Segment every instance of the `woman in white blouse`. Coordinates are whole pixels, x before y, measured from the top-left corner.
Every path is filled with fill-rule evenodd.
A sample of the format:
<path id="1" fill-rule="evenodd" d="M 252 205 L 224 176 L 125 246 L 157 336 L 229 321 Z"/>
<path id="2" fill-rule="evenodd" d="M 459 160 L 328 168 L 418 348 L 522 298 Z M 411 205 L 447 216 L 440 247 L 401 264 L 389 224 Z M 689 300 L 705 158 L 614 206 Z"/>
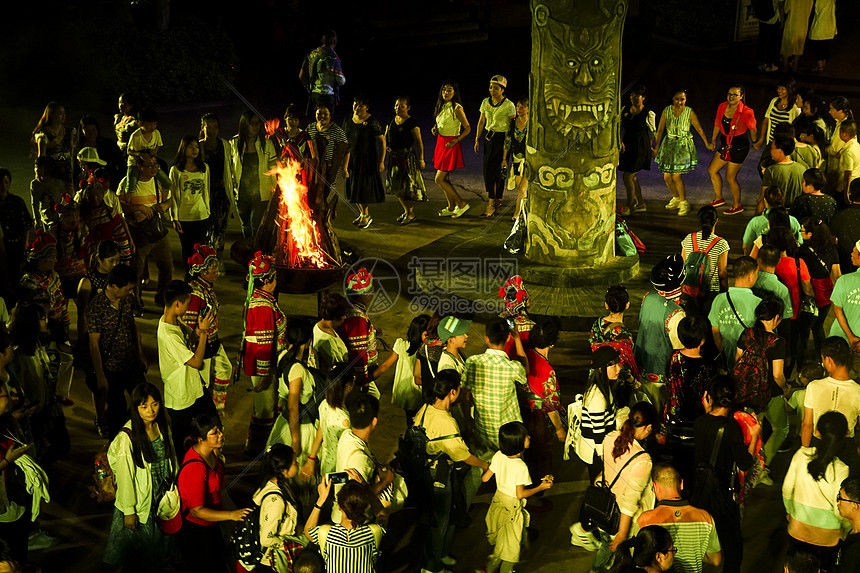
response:
<path id="1" fill-rule="evenodd" d="M 195 136 L 185 135 L 181 141 L 173 165 L 170 169 L 171 193 L 173 202 L 170 210 L 174 226 L 179 235 L 182 251 L 183 262 L 187 265 L 188 258 L 194 254 L 194 244 L 206 243 L 210 224 L 210 172 L 200 153 L 199 144 Z"/>

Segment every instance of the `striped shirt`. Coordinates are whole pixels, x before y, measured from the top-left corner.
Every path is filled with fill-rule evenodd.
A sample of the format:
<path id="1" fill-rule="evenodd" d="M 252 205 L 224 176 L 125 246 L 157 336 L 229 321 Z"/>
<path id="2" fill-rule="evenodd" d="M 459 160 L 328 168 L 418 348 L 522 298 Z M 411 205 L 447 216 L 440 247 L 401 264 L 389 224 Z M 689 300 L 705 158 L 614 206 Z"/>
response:
<path id="1" fill-rule="evenodd" d="M 320 550 L 325 562 L 327 573 L 376 573 L 375 563 L 380 549 L 377 545 L 371 527 L 367 524 L 351 529 L 347 529 L 340 524 L 332 525 L 325 540 L 325 546 Z M 319 543 L 319 525 L 310 529 L 307 533 L 308 538 L 315 543 Z M 384 536 L 385 529 L 380 527 Z"/>
<path id="2" fill-rule="evenodd" d="M 527 382 L 525 370 L 520 362 L 510 360 L 503 350 L 488 349 L 485 353 L 469 357 L 466 361 L 463 374 L 463 388 L 471 391 L 475 406 L 475 423 L 478 436 L 485 443 L 498 449 L 498 433 L 501 426 L 509 422 L 522 421 L 516 393 L 516 385 L 525 386 Z"/>
<path id="3" fill-rule="evenodd" d="M 650 525 L 659 525 L 670 533 L 675 546 L 678 550 L 675 556 L 674 569 L 677 573 L 702 573 L 704 554 L 720 552 L 721 548 L 713 517 L 706 511 L 692 506 L 685 500 L 666 500 L 658 502 L 657 507 L 640 515 L 637 524 L 640 529 Z"/>
<path id="4" fill-rule="evenodd" d="M 790 123 L 800 114 L 801 110 L 792 101 L 786 110 L 780 110 L 778 106 L 780 99 L 776 97 L 771 100 L 764 115 L 768 120 L 768 130 L 766 136 L 766 145 L 772 142 L 776 126 L 780 123 Z"/>
<path id="5" fill-rule="evenodd" d="M 588 463 L 594 463 L 594 453 L 599 457 L 602 451 L 601 446 L 606 435 L 615 429 L 616 406 L 612 400 L 607 404 L 606 399 L 596 385 L 591 385 L 584 395 L 581 419 L 581 438 L 576 447 L 577 454 Z"/>

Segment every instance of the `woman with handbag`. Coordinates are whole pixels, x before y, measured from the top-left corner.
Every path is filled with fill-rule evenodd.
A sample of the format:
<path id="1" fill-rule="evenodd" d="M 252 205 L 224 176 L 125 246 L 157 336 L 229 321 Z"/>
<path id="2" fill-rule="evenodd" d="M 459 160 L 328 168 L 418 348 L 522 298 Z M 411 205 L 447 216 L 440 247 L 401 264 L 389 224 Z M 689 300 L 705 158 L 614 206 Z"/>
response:
<path id="1" fill-rule="evenodd" d="M 151 383 L 143 383 L 134 388 L 131 397 L 130 419 L 109 445 L 108 460 L 116 481 L 115 509 L 104 555 L 104 562 L 111 565 L 147 565 L 155 568 L 163 566 L 169 558 L 172 546 L 171 539 L 158 528 L 157 510 L 162 497 L 172 486 L 177 467 L 166 411 L 162 406 L 161 392 Z"/>
<path id="2" fill-rule="evenodd" d="M 223 448 L 224 439 L 220 417 L 214 413 L 205 413 L 193 418 L 186 445 L 190 445 L 178 472 L 177 485 L 181 503 L 182 526 L 177 536 L 177 544 L 181 552 L 183 565 L 194 570 L 210 572 L 225 571 L 227 560 L 223 551 L 225 544 L 220 522 L 227 521 L 242 521 L 252 508 L 228 510 L 222 509 L 222 490 L 224 483 L 224 464 L 220 456 Z"/>
<path id="3" fill-rule="evenodd" d="M 818 313 L 811 326 L 812 335 L 815 349 L 815 356 L 819 356 L 821 347 L 825 337 L 823 325 L 828 314 L 832 303 L 830 299 L 835 282 L 842 275 L 838 254 L 836 250 L 836 242 L 827 225 L 820 219 L 816 217 L 807 217 L 801 221 L 801 236 L 804 242 L 796 251 L 796 255 L 804 261 L 809 271 Z"/>
<path id="4" fill-rule="evenodd" d="M 571 544 L 589 548 L 597 546 L 597 554 L 592 565 L 592 571 L 598 571 L 608 566 L 619 545 L 627 539 L 632 525 L 643 511 L 653 508 L 656 499 L 652 487 L 650 489 L 652 461 L 643 444 L 660 420 L 656 410 L 649 402 L 639 402 L 633 406 L 620 431 L 614 431 L 608 434 L 602 444 L 603 462 L 603 472 L 600 481 L 604 486 L 608 483 L 620 513 L 616 532 L 606 531 L 599 527 L 590 533 L 584 530 L 592 524 L 578 523 L 571 527 Z M 579 518 L 588 521 L 582 510 Z"/>
<path id="5" fill-rule="evenodd" d="M 734 215 L 742 212 L 741 197 L 737 176 L 744 161 L 750 150 L 752 140 L 757 140 L 756 121 L 754 111 L 743 103 L 744 87 L 736 84 L 729 87 L 726 101 L 719 105 L 715 120 L 712 138 L 707 148 L 716 151 L 708 168 L 716 199 L 710 204 L 716 209 L 726 204 L 722 196 L 723 182 L 720 171 L 726 167 L 726 180 L 732 194 L 732 206 L 724 211 L 723 215 Z"/>

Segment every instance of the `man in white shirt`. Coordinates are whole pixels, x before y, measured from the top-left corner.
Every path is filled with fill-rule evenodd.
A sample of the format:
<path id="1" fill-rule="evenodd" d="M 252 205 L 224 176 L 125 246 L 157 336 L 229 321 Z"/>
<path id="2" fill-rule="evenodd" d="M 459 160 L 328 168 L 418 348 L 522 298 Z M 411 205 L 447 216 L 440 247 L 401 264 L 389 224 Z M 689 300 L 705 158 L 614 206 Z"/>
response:
<path id="1" fill-rule="evenodd" d="M 358 472 L 376 496 L 382 496 L 384 491 L 395 479 L 395 472 L 387 467 L 377 463 L 370 450 L 368 442 L 378 423 L 379 400 L 370 394 L 360 392 L 352 396 L 346 404 L 350 419 L 351 429 L 342 433 L 338 442 L 336 468 L 336 472 L 344 472 L 351 467 Z M 341 512 L 336 502 L 332 509 L 331 517 L 333 523 L 341 523 Z M 344 484 L 335 484 L 335 498 Z"/>
<path id="2" fill-rule="evenodd" d="M 851 349 L 843 338 L 831 336 L 822 344 L 821 353 L 822 362 L 829 376 L 823 379 L 813 381 L 807 386 L 804 402 L 804 414 L 802 425 L 801 441 L 803 446 L 807 447 L 813 444 L 813 432 L 821 415 L 826 412 L 833 410 L 844 414 L 848 423 L 848 435 L 838 455 L 852 470 L 852 474 L 860 468 L 860 456 L 857 451 L 855 436 L 855 428 L 860 418 L 860 386 L 850 378 L 849 369 L 851 362 Z"/>
<path id="3" fill-rule="evenodd" d="M 176 452 L 185 452 L 184 441 L 189 432 L 191 422 L 195 415 L 209 413 L 218 415 L 201 373 L 210 329 L 214 318 L 213 312 L 199 317 L 194 332 L 178 319 L 187 311 L 191 298 L 192 288 L 183 281 L 175 280 L 169 282 L 163 293 L 164 313 L 158 322 L 157 339 L 159 367 L 164 385 L 164 406 L 169 412 Z M 189 350 L 192 345 L 196 350 Z"/>

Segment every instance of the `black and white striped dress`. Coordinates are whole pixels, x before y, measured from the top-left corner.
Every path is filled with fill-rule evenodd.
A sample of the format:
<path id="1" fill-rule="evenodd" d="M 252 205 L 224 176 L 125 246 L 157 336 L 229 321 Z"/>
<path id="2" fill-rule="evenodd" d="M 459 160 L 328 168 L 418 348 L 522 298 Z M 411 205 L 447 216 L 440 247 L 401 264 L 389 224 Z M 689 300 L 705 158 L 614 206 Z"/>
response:
<path id="1" fill-rule="evenodd" d="M 331 526 L 325 541 L 325 546 L 321 552 L 325 562 L 327 573 L 376 573 L 375 565 L 379 552 L 371 527 L 366 524 L 352 529 L 348 529 L 339 524 Z M 319 543 L 319 525 L 307 531 L 307 536 L 315 543 Z M 383 536 L 386 529 L 382 528 Z"/>

